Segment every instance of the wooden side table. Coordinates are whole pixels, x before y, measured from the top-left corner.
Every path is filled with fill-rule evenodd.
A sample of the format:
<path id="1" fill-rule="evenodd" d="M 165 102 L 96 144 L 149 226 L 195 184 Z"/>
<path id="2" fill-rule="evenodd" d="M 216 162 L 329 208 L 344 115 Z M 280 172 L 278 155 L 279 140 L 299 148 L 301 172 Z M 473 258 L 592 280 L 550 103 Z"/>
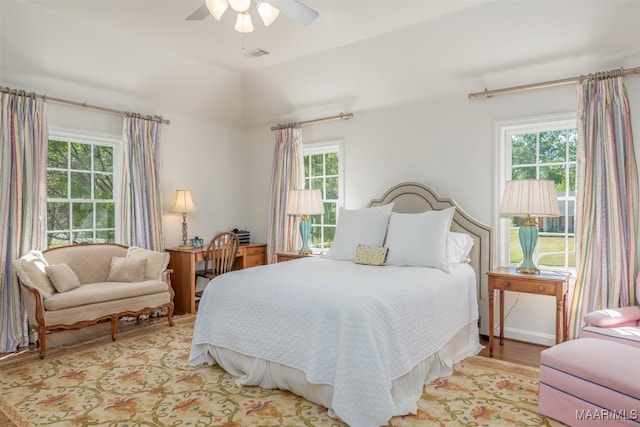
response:
<path id="1" fill-rule="evenodd" d="M 276 255 L 276 263 L 283 262 L 306 257 L 313 256 L 312 254 L 301 254 L 297 252 L 277 252 Z"/>
<path id="2" fill-rule="evenodd" d="M 567 298 L 569 274 L 542 272 L 538 274 L 525 274 L 517 272 L 515 267 L 499 267 L 487 273 L 488 277 L 489 315 L 489 355 L 493 358 L 494 334 L 494 291 L 499 289 L 500 333 L 500 345 L 504 345 L 504 291 L 522 292 L 540 295 L 556 296 L 556 344 L 566 340 L 567 336 Z"/>

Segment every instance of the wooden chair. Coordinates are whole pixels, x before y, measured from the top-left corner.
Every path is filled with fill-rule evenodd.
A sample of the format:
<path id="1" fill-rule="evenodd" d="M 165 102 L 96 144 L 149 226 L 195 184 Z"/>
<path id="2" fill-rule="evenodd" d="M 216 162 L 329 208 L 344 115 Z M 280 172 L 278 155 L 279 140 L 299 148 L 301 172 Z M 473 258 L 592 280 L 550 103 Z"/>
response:
<path id="1" fill-rule="evenodd" d="M 232 270 L 239 244 L 239 240 L 236 234 L 232 232 L 222 232 L 214 236 L 210 241 L 208 245 L 205 258 L 204 269 L 196 271 L 196 282 L 198 277 L 203 277 L 209 280 L 215 277 L 228 272 Z M 196 291 L 196 296 L 201 296 L 202 291 Z"/>

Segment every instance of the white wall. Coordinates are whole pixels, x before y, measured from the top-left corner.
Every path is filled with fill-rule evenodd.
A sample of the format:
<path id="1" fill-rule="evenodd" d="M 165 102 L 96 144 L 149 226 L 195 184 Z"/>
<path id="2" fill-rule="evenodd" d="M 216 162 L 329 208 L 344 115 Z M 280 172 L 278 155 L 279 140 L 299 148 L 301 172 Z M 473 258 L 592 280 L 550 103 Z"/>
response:
<path id="1" fill-rule="evenodd" d="M 404 181 L 415 181 L 434 187 L 443 197 L 452 197 L 473 217 L 495 228 L 497 221 L 497 206 L 500 196 L 495 194 L 497 136 L 493 134 L 496 121 L 531 118 L 545 115 L 575 112 L 577 107 L 576 86 L 566 86 L 492 98 L 487 100 L 468 101 L 465 93 L 439 99 L 366 111 L 354 111 L 355 117 L 348 121 L 313 125 L 303 128 L 303 142 L 311 142 L 344 139 L 345 185 L 345 208 L 363 208 L 371 199 L 379 197 L 391 186 Z M 505 300 L 506 311 L 519 299 L 505 323 L 507 337 L 550 345 L 555 342 L 555 299 L 525 294 L 518 296 L 507 292 Z M 249 216 L 246 222 L 252 225 L 252 233 L 259 240 L 265 239 L 269 181 L 274 137 L 265 125 L 248 132 L 247 139 L 252 185 L 247 188 L 247 197 L 252 200 L 253 209 L 247 210 Z M 636 136 L 640 127 L 640 78 L 629 77 L 626 82 L 634 113 L 633 122 Z M 483 295 L 481 307 L 484 334 L 487 326 L 487 296 Z"/>

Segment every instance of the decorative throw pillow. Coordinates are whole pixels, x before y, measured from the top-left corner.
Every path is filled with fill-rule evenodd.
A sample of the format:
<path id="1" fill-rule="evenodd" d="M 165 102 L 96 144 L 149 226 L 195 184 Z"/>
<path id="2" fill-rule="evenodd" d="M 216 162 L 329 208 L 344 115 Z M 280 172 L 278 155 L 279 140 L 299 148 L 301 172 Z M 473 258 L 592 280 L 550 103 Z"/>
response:
<path id="1" fill-rule="evenodd" d="M 112 282 L 139 282 L 144 281 L 145 275 L 146 259 L 141 258 L 112 257 L 110 272 L 107 281 Z"/>
<path id="2" fill-rule="evenodd" d="M 472 248 L 475 242 L 471 236 L 465 233 L 453 232 L 449 232 L 447 242 L 447 262 L 450 264 L 457 264 L 470 262 L 469 256 Z"/>
<path id="3" fill-rule="evenodd" d="M 44 268 L 55 289 L 60 293 L 72 290 L 81 286 L 79 279 L 75 273 L 68 265 L 63 263 L 64 264 L 53 265 L 49 265 Z"/>
<path id="4" fill-rule="evenodd" d="M 388 248 L 384 247 L 374 247 L 362 245 L 359 245 L 356 251 L 356 255 L 353 262 L 358 264 L 380 266 L 384 265 L 388 252 Z"/>
<path id="5" fill-rule="evenodd" d="M 144 276 L 144 280 L 162 280 L 162 274 L 166 269 L 169 262 L 170 256 L 168 252 L 160 252 L 138 247 L 129 247 L 127 254 L 127 258 L 138 259 L 145 259 L 146 263 Z"/>
<path id="6" fill-rule="evenodd" d="M 393 204 L 393 203 L 379 207 L 367 208 L 356 210 L 348 210 L 340 207 L 334 239 L 331 247 L 326 254 L 327 258 L 338 260 L 352 260 L 355 256 L 358 245 L 377 247 L 383 246 L 383 244 Z"/>
<path id="7" fill-rule="evenodd" d="M 39 289 L 44 299 L 50 298 L 56 291 L 46 273 L 45 268 L 48 264 L 40 250 L 31 250 L 19 259 L 13 261 L 12 265 L 21 282 L 30 287 Z"/>
<path id="8" fill-rule="evenodd" d="M 389 250 L 386 265 L 432 267 L 448 272 L 447 251 L 447 239 L 455 207 L 439 211 L 429 211 L 417 214 L 406 214 L 392 213 L 389 222 L 389 227 L 385 245 Z"/>

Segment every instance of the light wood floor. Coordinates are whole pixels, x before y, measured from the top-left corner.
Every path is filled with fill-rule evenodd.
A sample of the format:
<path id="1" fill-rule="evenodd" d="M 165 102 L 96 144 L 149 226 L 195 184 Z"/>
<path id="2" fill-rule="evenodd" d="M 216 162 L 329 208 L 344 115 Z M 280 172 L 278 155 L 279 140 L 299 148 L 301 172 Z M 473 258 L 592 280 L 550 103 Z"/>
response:
<path id="1" fill-rule="evenodd" d="M 506 339 L 504 341 L 504 345 L 499 345 L 499 339 L 494 339 L 494 353 L 493 358 L 510 362 L 539 368 L 540 360 L 540 353 L 548 347 L 541 345 Z M 480 342 L 485 348 L 478 354 L 482 356 L 489 357 L 489 346 L 488 339 L 481 339 Z"/>

